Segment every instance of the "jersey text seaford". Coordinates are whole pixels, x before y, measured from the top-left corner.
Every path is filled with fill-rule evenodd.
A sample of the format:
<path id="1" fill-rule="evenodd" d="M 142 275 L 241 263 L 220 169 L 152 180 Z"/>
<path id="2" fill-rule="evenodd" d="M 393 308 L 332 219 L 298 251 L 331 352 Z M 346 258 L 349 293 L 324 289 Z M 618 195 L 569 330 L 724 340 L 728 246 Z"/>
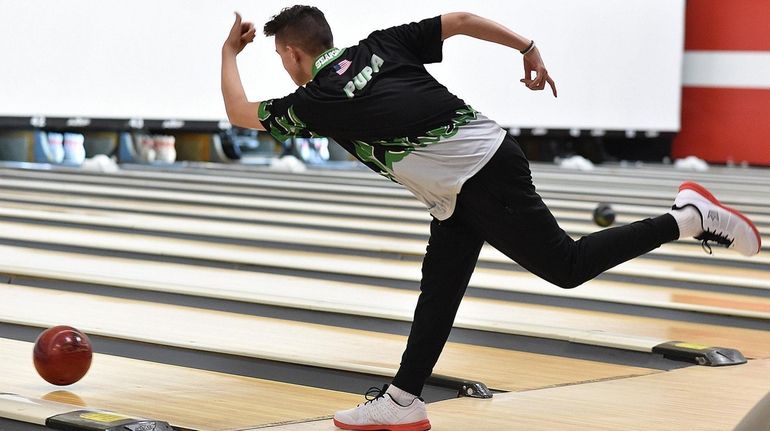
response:
<path id="1" fill-rule="evenodd" d="M 353 77 L 353 80 L 347 82 L 343 89 L 348 98 L 354 98 L 354 91 L 363 89 L 372 78 L 372 75 L 380 71 L 380 67 L 384 64 L 384 60 L 375 54 L 373 54 L 370 61 L 371 66 L 364 67 L 358 74 Z"/>
<path id="2" fill-rule="evenodd" d="M 338 48 L 334 48 L 329 50 L 323 54 L 316 60 L 315 65 L 315 69 L 319 69 L 332 60 L 341 54 L 342 50 Z"/>

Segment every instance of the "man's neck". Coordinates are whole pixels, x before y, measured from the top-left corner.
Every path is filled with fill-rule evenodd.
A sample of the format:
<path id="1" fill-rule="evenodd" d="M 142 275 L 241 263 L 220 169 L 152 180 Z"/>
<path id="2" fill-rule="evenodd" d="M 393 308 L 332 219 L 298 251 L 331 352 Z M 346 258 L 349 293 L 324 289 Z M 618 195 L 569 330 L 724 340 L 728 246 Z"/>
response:
<path id="1" fill-rule="evenodd" d="M 333 47 L 318 55 L 313 62 L 311 70 L 311 77 L 314 78 L 319 71 L 330 64 L 335 60 L 341 56 L 345 49 L 341 49 Z"/>

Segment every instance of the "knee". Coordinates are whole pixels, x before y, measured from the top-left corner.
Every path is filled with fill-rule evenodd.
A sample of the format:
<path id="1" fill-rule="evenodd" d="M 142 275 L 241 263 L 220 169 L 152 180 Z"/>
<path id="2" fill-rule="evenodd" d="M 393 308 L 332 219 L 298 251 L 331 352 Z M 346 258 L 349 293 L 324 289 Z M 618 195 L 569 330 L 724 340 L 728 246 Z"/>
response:
<path id="1" fill-rule="evenodd" d="M 558 283 L 556 283 L 557 286 L 563 289 L 572 289 L 577 287 L 583 284 L 583 282 L 581 281 L 572 280 L 568 280 L 566 281 L 562 281 Z"/>
<path id="2" fill-rule="evenodd" d="M 555 257 L 550 260 L 545 279 L 555 285 L 563 289 L 573 289 L 583 284 L 588 279 L 576 257 L 574 242 L 570 244 L 570 252 L 561 259 Z"/>
<path id="3" fill-rule="evenodd" d="M 553 284 L 555 284 L 559 287 L 563 289 L 572 289 L 577 287 L 584 283 L 579 281 L 573 280 L 563 280 L 565 281 L 560 281 Z"/>
<path id="4" fill-rule="evenodd" d="M 572 289 L 581 285 L 586 281 L 575 277 L 568 275 L 569 276 L 549 277 L 548 281 L 557 286 L 563 289 Z"/>

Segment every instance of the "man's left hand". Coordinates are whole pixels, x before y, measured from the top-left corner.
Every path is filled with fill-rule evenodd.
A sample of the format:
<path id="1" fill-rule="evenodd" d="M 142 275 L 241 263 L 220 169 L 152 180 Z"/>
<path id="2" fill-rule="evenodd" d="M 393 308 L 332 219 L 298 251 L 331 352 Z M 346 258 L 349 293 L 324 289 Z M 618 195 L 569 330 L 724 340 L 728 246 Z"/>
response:
<path id="1" fill-rule="evenodd" d="M 224 44 L 223 49 L 231 50 L 236 55 L 244 49 L 246 45 L 252 42 L 255 38 L 256 30 L 252 22 L 242 22 L 240 14 L 236 12 L 236 19 Z"/>

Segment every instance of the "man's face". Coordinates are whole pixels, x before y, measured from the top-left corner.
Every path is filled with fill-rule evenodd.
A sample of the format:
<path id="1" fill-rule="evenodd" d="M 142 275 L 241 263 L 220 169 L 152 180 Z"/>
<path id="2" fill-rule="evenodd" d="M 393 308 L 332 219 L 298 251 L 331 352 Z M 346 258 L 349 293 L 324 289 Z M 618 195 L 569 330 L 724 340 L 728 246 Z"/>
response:
<path id="1" fill-rule="evenodd" d="M 300 54 L 295 48 L 285 44 L 276 37 L 275 40 L 276 51 L 280 57 L 284 68 L 290 76 L 295 84 L 299 86 L 303 85 L 309 80 L 305 78 L 306 73 L 302 69 L 300 59 Z"/>

